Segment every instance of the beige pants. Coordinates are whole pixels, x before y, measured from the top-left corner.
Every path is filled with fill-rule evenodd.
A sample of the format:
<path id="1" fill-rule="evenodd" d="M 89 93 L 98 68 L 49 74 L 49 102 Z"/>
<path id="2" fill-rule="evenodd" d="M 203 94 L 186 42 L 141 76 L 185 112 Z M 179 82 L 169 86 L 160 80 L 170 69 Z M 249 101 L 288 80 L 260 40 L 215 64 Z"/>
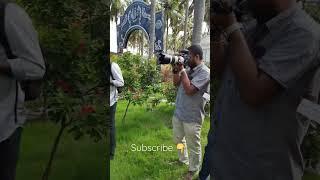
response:
<path id="1" fill-rule="evenodd" d="M 189 171 L 198 171 L 200 167 L 201 163 L 201 124 L 197 123 L 186 123 L 182 121 L 181 121 L 174 116 L 173 116 L 172 120 L 173 128 L 173 137 L 174 143 L 178 144 L 182 143 L 184 145 L 184 149 L 183 152 L 179 150 L 178 149 L 178 153 L 179 161 L 188 165 L 189 165 Z M 188 150 L 189 152 L 189 157 L 188 154 Z"/>

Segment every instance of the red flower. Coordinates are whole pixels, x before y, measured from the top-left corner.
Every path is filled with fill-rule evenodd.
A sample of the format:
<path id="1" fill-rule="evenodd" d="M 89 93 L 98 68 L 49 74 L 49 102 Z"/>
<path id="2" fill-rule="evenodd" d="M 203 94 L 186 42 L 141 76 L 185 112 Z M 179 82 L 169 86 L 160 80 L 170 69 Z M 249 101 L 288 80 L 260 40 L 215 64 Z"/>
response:
<path id="1" fill-rule="evenodd" d="M 66 93 L 70 93 L 72 90 L 71 86 L 66 82 L 63 80 L 60 80 L 56 81 L 56 86 L 61 89 Z"/>

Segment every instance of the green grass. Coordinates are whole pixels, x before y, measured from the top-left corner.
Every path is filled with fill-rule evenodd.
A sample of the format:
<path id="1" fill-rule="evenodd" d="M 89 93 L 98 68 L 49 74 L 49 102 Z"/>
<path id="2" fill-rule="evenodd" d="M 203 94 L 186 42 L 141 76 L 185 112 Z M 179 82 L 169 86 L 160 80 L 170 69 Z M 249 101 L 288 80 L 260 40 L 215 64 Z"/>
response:
<path id="1" fill-rule="evenodd" d="M 115 158 L 110 164 L 111 180 L 134 180 L 138 179 L 145 180 L 153 180 L 158 179 L 162 180 L 175 179 L 182 179 L 183 175 L 187 170 L 187 166 L 179 166 L 173 162 L 177 159 L 177 154 L 175 150 L 171 152 L 134 152 L 130 149 L 132 144 L 140 145 L 143 144 L 148 146 L 157 145 L 175 146 L 172 140 L 172 127 L 171 120 L 173 113 L 173 107 L 162 104 L 156 110 L 147 112 L 145 107 L 137 106 L 130 106 L 124 125 L 121 120 L 125 110 L 126 103 L 122 101 L 118 103 L 116 118 L 117 145 Z M 202 150 L 208 141 L 206 137 L 209 129 L 209 120 L 206 118 L 203 125 L 201 137 L 202 139 Z M 316 175 L 307 174 L 303 180 L 320 180 L 320 177 Z"/>
<path id="2" fill-rule="evenodd" d="M 92 140 L 88 138 L 84 138 L 76 141 L 67 133 L 65 132 L 54 161 L 50 178 L 50 180 L 106 180 L 106 146 L 103 141 L 96 143 Z M 50 122 L 46 122 L 34 121 L 35 122 L 28 123 L 24 129 L 22 138 L 20 158 L 17 170 L 17 180 L 40 180 L 46 164 L 47 163 L 53 142 L 58 130 L 58 126 Z"/>
<path id="3" fill-rule="evenodd" d="M 306 174 L 304 178 L 302 179 L 305 180 L 320 180 L 320 176 L 315 174 Z"/>
<path id="4" fill-rule="evenodd" d="M 117 146 L 115 158 L 110 164 L 111 168 L 110 171 L 112 180 L 147 179 L 162 179 L 164 180 L 181 178 L 182 176 L 187 170 L 187 166 L 178 166 L 173 164 L 177 158 L 176 146 L 173 142 L 172 137 L 172 127 L 171 120 L 173 112 L 173 107 L 162 104 L 156 110 L 147 112 L 145 107 L 134 106 L 130 106 L 124 125 L 121 121 L 126 105 L 123 101 L 118 104 L 116 117 L 117 137 Z M 135 152 L 130 149 L 132 144 L 140 145 L 143 144 L 147 146 L 161 145 L 163 144 L 167 146 L 173 146 L 174 150 L 170 152 Z M 209 122 L 206 118 L 202 130 L 202 138 L 203 150 L 206 143 L 206 136 L 209 126 Z"/>

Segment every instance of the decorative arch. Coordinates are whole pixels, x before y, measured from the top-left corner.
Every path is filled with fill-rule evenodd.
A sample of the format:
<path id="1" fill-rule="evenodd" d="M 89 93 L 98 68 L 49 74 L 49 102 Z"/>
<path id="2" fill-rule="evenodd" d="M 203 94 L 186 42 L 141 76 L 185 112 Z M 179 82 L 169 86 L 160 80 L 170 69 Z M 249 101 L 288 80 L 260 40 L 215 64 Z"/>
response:
<path id="1" fill-rule="evenodd" d="M 130 29 L 129 28 L 125 34 L 124 41 L 125 46 L 123 47 L 126 48 L 127 46 L 128 41 L 131 34 L 131 33 L 135 32 L 133 31 L 141 30 L 149 42 L 149 38 L 150 39 L 148 32 L 143 28 L 139 26 L 132 26 Z"/>
<path id="2" fill-rule="evenodd" d="M 149 30 L 151 18 L 150 11 L 151 13 L 151 7 L 143 1 L 139 0 L 134 0 L 128 7 L 125 11 L 124 15 L 120 17 L 120 23 L 117 27 L 117 39 L 118 51 L 127 47 L 128 40 L 132 32 L 136 30 L 142 30 L 146 36 L 149 41 L 150 35 Z M 163 40 L 164 28 L 163 11 L 155 13 L 155 34 L 154 51 L 159 51 L 163 50 Z"/>

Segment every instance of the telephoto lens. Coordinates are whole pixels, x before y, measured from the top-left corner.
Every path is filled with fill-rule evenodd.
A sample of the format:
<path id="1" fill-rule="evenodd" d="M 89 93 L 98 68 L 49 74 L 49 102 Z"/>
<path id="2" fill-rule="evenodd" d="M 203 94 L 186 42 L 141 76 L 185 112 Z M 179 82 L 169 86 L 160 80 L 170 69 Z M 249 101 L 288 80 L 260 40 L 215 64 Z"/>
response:
<path id="1" fill-rule="evenodd" d="M 160 53 L 158 56 L 158 63 L 161 64 L 180 64 L 178 63 L 184 64 L 184 58 L 181 56 L 176 56 L 163 53 Z"/>
<path id="2" fill-rule="evenodd" d="M 157 53 L 158 60 L 158 64 L 181 64 L 188 65 L 188 62 L 190 58 L 189 55 L 189 51 L 186 49 L 182 49 L 184 50 L 180 50 L 178 55 L 170 55 L 162 52 L 162 51 Z"/>

